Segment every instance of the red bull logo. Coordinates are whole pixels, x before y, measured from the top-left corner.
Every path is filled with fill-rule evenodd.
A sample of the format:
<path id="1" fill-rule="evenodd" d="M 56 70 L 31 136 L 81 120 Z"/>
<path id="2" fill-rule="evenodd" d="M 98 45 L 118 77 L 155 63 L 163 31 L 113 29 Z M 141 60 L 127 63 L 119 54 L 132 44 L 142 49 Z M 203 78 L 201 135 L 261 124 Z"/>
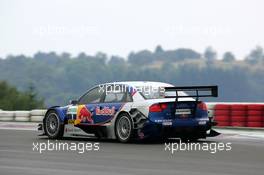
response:
<path id="1" fill-rule="evenodd" d="M 115 107 L 113 106 L 112 108 L 106 107 L 105 107 L 102 109 L 101 109 L 98 107 L 96 107 L 96 115 L 114 115 L 115 113 Z"/>
<path id="2" fill-rule="evenodd" d="M 77 119 L 75 120 L 75 124 L 78 124 L 82 122 L 85 123 L 93 123 L 92 114 L 87 108 L 85 105 L 79 105 L 77 111 Z"/>

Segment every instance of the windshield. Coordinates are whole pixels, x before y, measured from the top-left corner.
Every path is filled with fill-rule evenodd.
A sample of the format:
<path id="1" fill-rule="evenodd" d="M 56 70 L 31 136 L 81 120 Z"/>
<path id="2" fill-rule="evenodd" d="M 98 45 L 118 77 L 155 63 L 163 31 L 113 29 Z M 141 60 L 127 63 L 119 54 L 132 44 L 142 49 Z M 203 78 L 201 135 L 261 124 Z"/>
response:
<path id="1" fill-rule="evenodd" d="M 158 99 L 165 98 L 165 87 L 151 86 L 137 86 L 136 89 L 145 99 Z M 178 95 L 182 96 L 186 96 L 188 94 L 184 93 L 186 92 L 180 91 L 179 90 Z"/>

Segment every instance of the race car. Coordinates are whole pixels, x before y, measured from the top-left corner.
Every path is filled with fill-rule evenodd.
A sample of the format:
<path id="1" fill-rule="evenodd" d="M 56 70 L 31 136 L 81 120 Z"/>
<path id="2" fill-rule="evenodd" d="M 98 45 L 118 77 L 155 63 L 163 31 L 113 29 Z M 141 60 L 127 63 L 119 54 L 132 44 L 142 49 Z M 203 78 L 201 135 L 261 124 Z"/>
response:
<path id="1" fill-rule="evenodd" d="M 72 137 L 95 136 L 99 138 L 116 139 L 123 143 L 128 142 L 134 139 L 164 139 L 169 138 L 196 139 L 205 138 L 209 136 L 215 136 L 219 134 L 210 128 L 217 124 L 208 117 L 207 107 L 205 103 L 199 100 L 199 97 L 217 97 L 218 93 L 217 86 L 189 86 L 179 87 L 169 84 L 160 82 L 138 81 L 128 81 L 126 82 L 117 82 L 101 84 L 92 88 L 85 93 L 77 100 L 71 100 L 70 105 L 62 107 L 58 106 L 54 106 L 49 108 L 44 116 L 43 123 L 39 125 L 39 130 L 45 135 L 52 139 L 58 139 L 62 137 Z"/>

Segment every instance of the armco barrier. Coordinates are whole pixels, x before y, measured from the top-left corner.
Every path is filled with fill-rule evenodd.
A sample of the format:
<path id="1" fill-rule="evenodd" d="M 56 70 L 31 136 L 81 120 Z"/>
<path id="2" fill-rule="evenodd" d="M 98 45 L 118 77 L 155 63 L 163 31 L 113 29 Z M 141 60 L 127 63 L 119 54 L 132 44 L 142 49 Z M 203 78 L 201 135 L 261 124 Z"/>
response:
<path id="1" fill-rule="evenodd" d="M 0 113 L 0 120 L 3 121 L 13 121 L 14 119 L 14 115 L 15 117 L 14 111 L 5 111 L 1 110 Z"/>
<path id="2" fill-rule="evenodd" d="M 230 107 L 231 112 L 229 113 L 231 113 L 230 117 L 231 121 L 231 126 L 244 127 L 246 126 L 247 112 L 247 105 L 245 104 L 232 104 Z"/>
<path id="3" fill-rule="evenodd" d="M 15 111 L 14 113 L 15 121 L 21 121 L 25 122 L 30 121 L 30 112 L 28 111 Z"/>
<path id="4" fill-rule="evenodd" d="M 230 105 L 226 104 L 215 104 L 214 109 L 214 113 L 213 118 L 218 122 L 218 126 L 230 126 Z"/>
<path id="5" fill-rule="evenodd" d="M 246 126 L 249 127 L 264 127 L 264 105 L 248 105 L 247 116 L 248 116 Z"/>
<path id="6" fill-rule="evenodd" d="M 264 103 L 209 103 L 210 105 L 210 111 L 213 111 L 213 115 L 210 116 L 213 118 L 217 123 L 218 121 L 218 126 L 223 126 L 244 127 L 264 127 Z"/>
<path id="7" fill-rule="evenodd" d="M 36 109 L 38 110 L 24 111 L 8 111 L 0 110 L 0 121 L 9 121 L 26 122 L 30 122 L 28 121 L 37 122 L 41 122 L 46 112 L 46 109 Z"/>
<path id="8" fill-rule="evenodd" d="M 206 102 L 209 114 L 209 118 L 210 117 L 217 122 L 219 127 L 223 126 L 246 127 L 264 127 L 264 103 L 233 103 L 215 102 L 211 102 L 207 104 Z M 35 122 L 41 122 L 46 112 L 46 109 L 36 109 L 29 111 L 8 111 L 0 110 L 0 121 L 21 121 L 26 122 L 24 121 Z"/>

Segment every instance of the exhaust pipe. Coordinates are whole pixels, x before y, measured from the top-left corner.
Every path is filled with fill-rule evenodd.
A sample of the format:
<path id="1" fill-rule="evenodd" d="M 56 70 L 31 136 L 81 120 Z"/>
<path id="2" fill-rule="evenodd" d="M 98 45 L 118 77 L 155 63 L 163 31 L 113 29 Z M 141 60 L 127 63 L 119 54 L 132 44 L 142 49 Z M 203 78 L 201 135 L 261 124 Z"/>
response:
<path id="1" fill-rule="evenodd" d="M 214 137 L 219 135 L 222 134 L 212 129 L 211 128 L 209 134 L 205 135 L 208 137 Z"/>

